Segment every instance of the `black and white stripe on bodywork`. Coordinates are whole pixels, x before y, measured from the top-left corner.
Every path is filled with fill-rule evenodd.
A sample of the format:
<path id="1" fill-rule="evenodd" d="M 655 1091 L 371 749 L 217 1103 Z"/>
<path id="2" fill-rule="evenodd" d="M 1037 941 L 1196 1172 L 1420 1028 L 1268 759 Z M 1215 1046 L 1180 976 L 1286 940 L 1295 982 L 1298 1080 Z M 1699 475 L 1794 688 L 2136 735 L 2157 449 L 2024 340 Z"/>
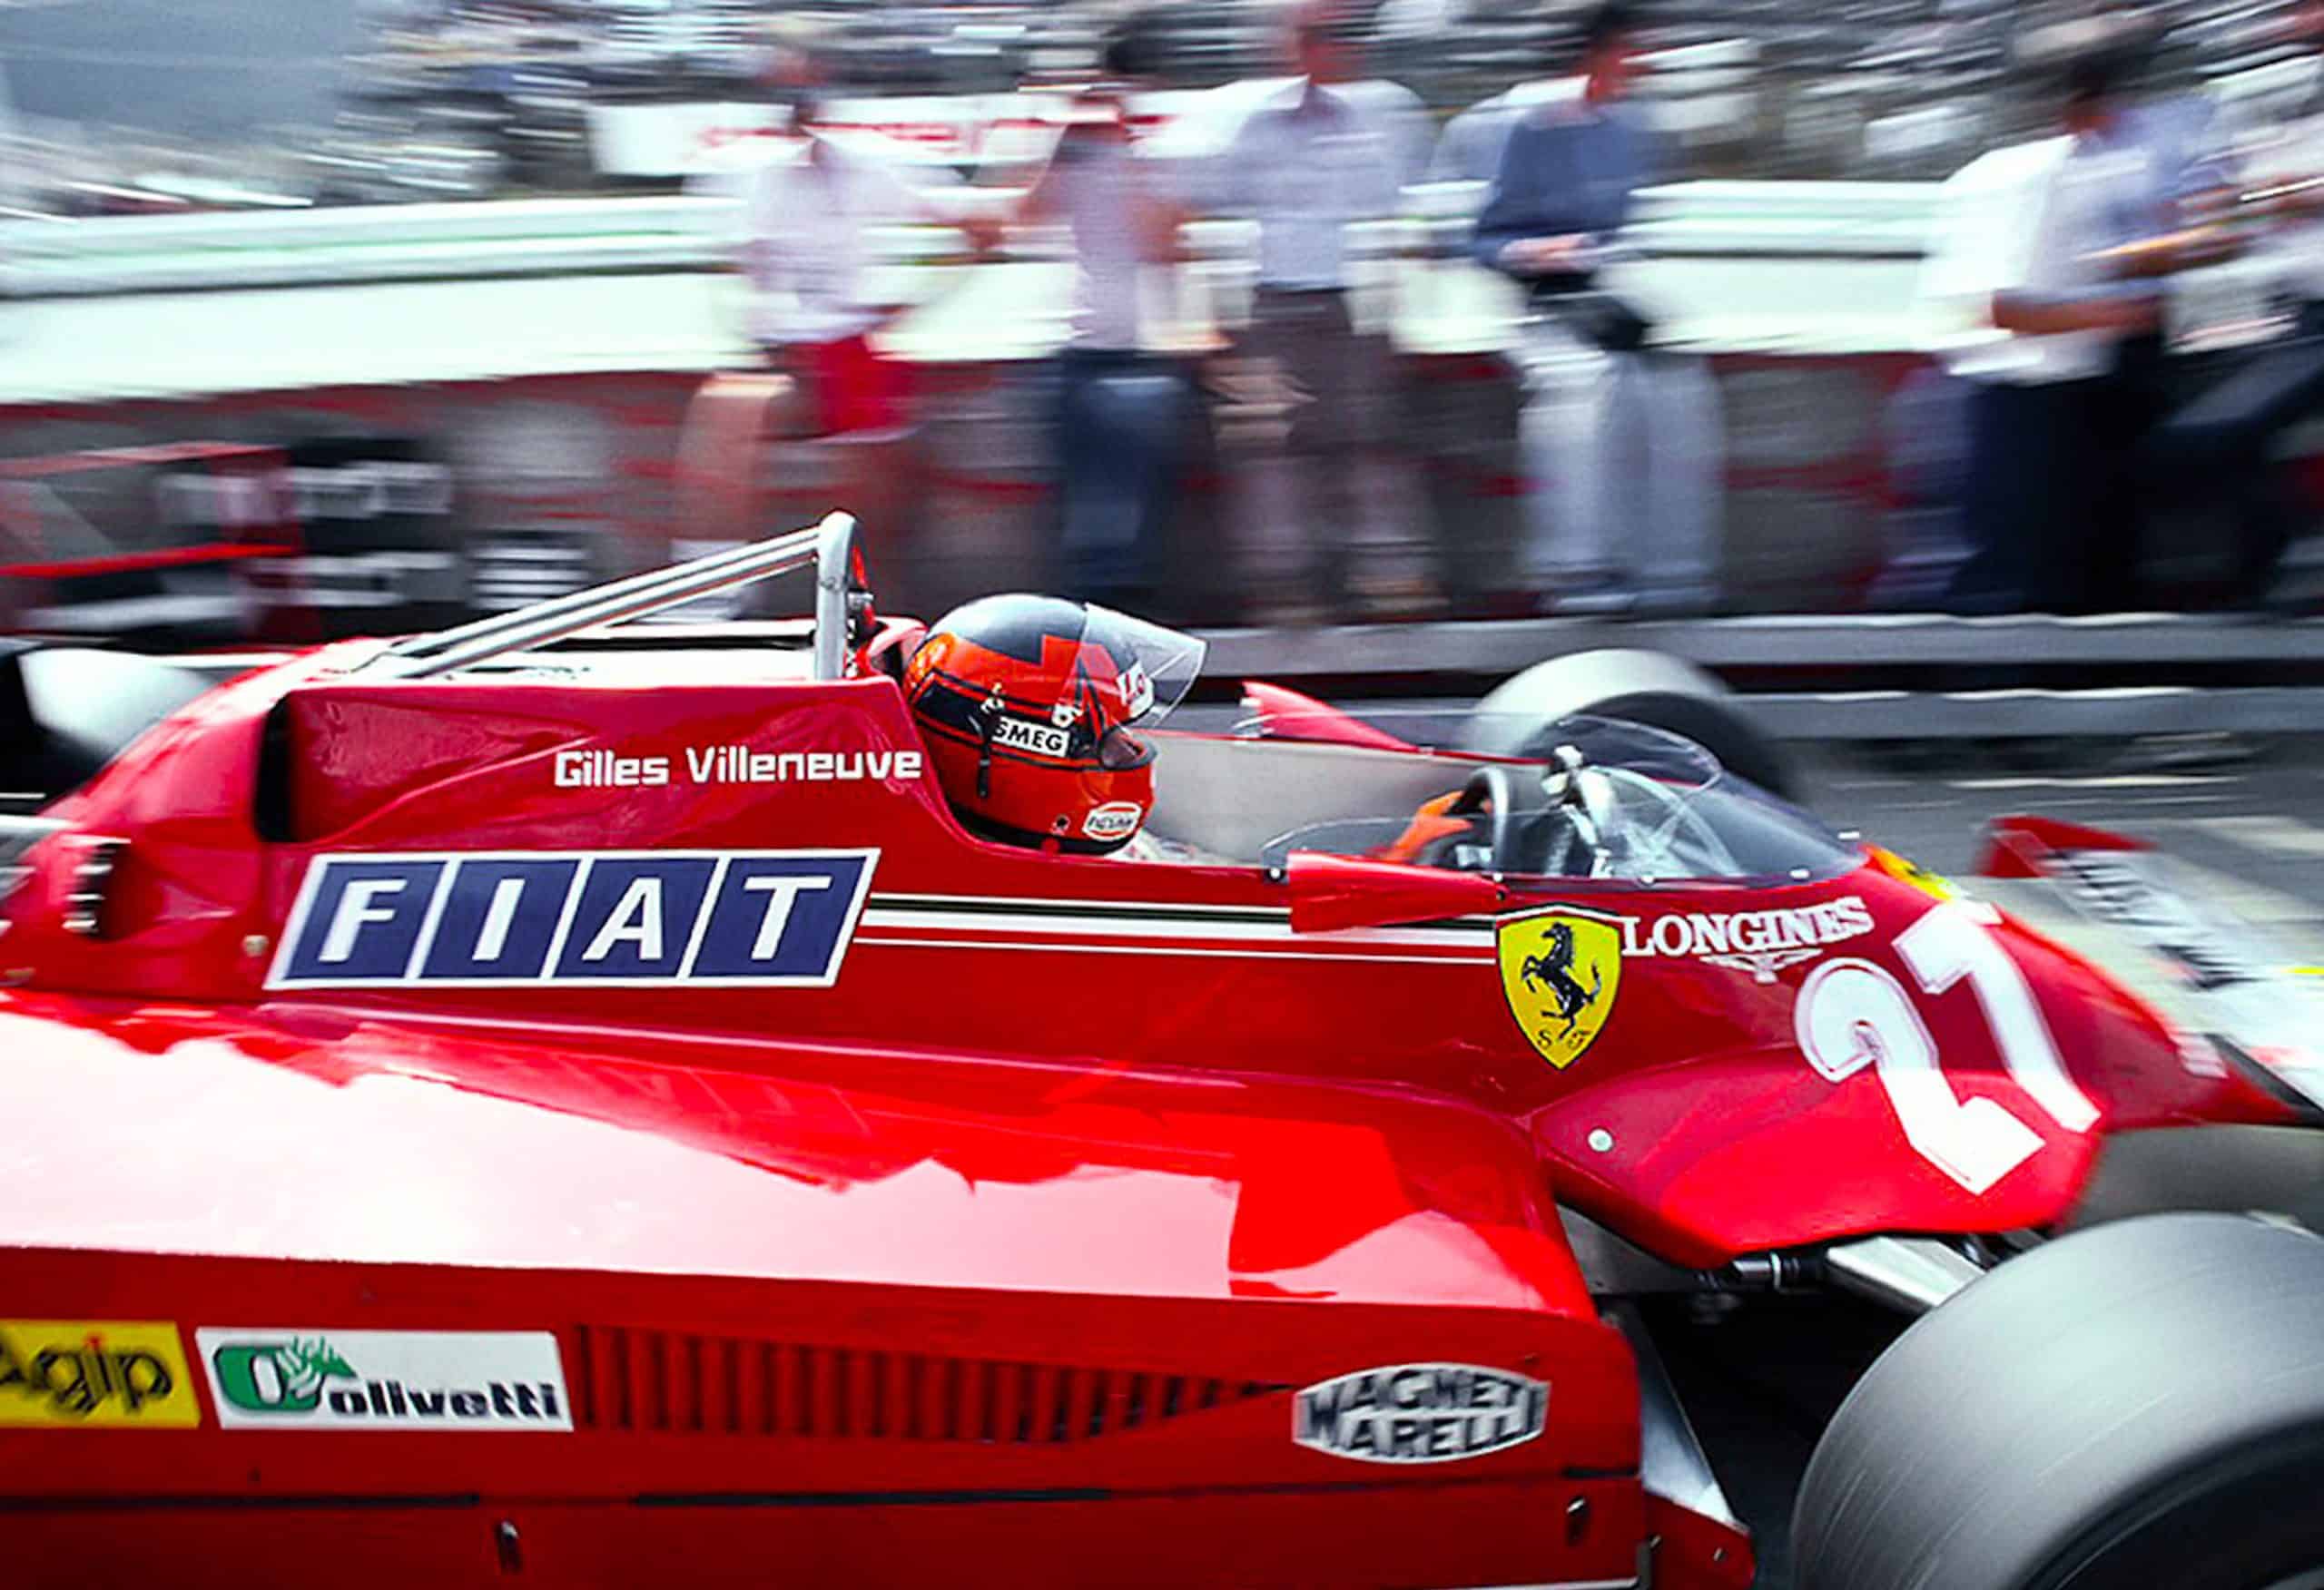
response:
<path id="1" fill-rule="evenodd" d="M 1268 956 L 1292 958 L 1409 962 L 1492 962 L 1494 958 L 1494 923 L 1481 917 L 1391 928 L 1294 933 L 1287 908 L 1172 902 L 1095 901 L 876 892 L 862 918 L 856 943 L 947 947 L 1023 948 L 1073 953 L 1161 954 L 1200 956 Z"/>

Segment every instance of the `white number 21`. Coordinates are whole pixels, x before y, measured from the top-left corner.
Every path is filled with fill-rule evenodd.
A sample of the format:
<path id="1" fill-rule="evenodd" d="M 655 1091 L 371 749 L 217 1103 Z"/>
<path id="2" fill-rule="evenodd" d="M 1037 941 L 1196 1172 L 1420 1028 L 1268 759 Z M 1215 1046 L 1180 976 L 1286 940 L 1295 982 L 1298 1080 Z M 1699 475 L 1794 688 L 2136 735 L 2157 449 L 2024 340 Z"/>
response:
<path id="1" fill-rule="evenodd" d="M 1985 1097 L 1962 1101 L 1944 1074 L 1935 1045 L 1904 985 L 1887 970 L 1862 959 L 1842 958 L 1820 966 L 1804 981 L 1795 1008 L 1795 1029 L 1802 1051 L 1817 1072 L 1835 1083 L 1873 1065 L 1913 1149 L 1973 1193 L 1982 1193 L 2039 1150 L 2043 1138 L 2004 1106 Z M 2022 972 L 1978 921 L 1956 903 L 1943 901 L 1898 936 L 1895 947 L 1926 994 L 1935 997 L 1966 978 L 2011 1076 L 2063 1129 L 2084 1133 L 2097 1121 L 2098 1109 L 2067 1075 Z"/>

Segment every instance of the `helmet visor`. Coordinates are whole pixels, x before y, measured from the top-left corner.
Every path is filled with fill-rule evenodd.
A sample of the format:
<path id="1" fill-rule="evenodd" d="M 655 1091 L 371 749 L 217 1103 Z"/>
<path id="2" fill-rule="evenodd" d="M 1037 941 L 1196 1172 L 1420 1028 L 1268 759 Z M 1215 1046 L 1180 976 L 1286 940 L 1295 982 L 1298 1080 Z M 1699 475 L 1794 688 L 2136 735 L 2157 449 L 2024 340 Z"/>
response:
<path id="1" fill-rule="evenodd" d="M 1206 646 L 1197 638 L 1093 604 L 1086 607 L 1086 620 L 1080 643 L 1088 672 L 1103 690 L 1110 686 L 1115 697 L 1107 716 L 1117 725 L 1150 728 L 1161 721 L 1189 692 L 1199 675 Z"/>

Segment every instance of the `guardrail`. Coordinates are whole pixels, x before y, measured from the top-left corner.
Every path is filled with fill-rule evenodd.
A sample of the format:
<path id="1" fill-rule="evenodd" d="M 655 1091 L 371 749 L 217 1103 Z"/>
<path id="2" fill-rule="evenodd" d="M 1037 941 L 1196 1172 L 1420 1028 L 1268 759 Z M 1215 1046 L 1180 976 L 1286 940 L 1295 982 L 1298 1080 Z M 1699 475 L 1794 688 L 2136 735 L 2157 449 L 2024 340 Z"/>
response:
<path id="1" fill-rule="evenodd" d="M 724 263 L 739 216 L 732 200 L 688 195 L 643 198 L 540 200 L 103 218 L 15 220 L 0 223 L 0 287 L 17 298 L 392 282 L 400 280 L 707 270 Z M 1634 234 L 1649 253 L 1878 257 L 1917 254 L 1933 208 L 1934 184 L 1703 182 L 1654 188 L 1641 193 Z M 1411 191 L 1406 220 L 1362 229 L 1361 243 L 1374 254 L 1457 253 L 1482 191 L 1479 183 L 1437 183 Z M 957 252 L 953 234 L 937 227 L 882 229 L 877 243 L 886 264 L 928 263 Z M 1241 229 L 1234 222 L 1203 222 L 1189 240 L 1196 257 L 1230 258 L 1241 250 Z M 1009 191 L 976 190 L 974 201 L 1000 206 Z"/>
<path id="2" fill-rule="evenodd" d="M 1707 181 L 1648 189 L 1640 194 L 1628 233 L 1649 253 L 1691 255 L 1730 254 L 1864 257 L 1914 257 L 1922 253 L 1935 211 L 1936 182 L 1885 182 Z"/>
<path id="3" fill-rule="evenodd" d="M 2242 615 L 2130 613 L 2064 617 L 2034 613 L 1972 618 L 1940 614 L 1792 614 L 1710 620 L 1608 622 L 1573 618 L 1320 627 L 1303 630 L 1219 629 L 1205 631 L 1208 672 L 1226 676 L 1254 671 L 1284 680 L 1376 678 L 1443 672 L 1498 676 L 1547 658 L 1619 645 L 1668 652 L 1714 671 L 1896 668 L 1938 671 L 1974 666 L 2058 667 L 2311 666 L 2324 657 L 2324 621 L 2264 622 Z"/>
<path id="4" fill-rule="evenodd" d="M 1756 722 L 1777 738 L 1817 741 L 1981 741 L 2057 737 L 2115 738 L 2206 732 L 2324 734 L 2324 686 L 2310 682 L 2214 685 L 2190 682 L 2221 664 L 2307 674 L 2324 653 L 2324 621 L 2260 622 L 2243 616 L 2127 613 L 2090 616 L 1801 615 L 1620 623 L 1575 619 L 1284 629 L 1206 629 L 1206 677 L 1219 682 L 1258 677 L 1341 698 L 1393 696 L 1416 678 L 1463 675 L 1482 684 L 1546 659 L 1615 646 L 1668 652 L 1729 677 Z M 2046 671 L 2134 672 L 2154 682 L 2133 686 L 1961 688 L 1936 682 L 1969 665 L 2026 678 Z M 1840 674 L 1879 688 L 1800 690 L 1784 682 L 1800 670 Z"/>
<path id="5" fill-rule="evenodd" d="M 37 297 L 383 282 L 411 280 L 701 269 L 719 261 L 719 201 L 675 196 L 635 199 L 548 200 L 12 221 L 0 227 L 0 280 L 15 297 Z"/>

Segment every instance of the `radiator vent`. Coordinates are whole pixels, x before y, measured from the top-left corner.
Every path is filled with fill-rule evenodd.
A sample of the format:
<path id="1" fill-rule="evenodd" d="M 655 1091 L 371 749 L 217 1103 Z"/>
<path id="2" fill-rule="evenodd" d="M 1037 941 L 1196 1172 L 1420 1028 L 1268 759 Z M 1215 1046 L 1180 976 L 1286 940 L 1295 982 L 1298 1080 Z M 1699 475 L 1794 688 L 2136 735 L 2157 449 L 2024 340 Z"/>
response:
<path id="1" fill-rule="evenodd" d="M 614 1327 L 581 1326 L 572 1332 L 576 1427 L 607 1431 L 1054 1445 L 1104 1437 L 1287 1389 L 1282 1385 L 1178 1375 L 774 1342 Z"/>

